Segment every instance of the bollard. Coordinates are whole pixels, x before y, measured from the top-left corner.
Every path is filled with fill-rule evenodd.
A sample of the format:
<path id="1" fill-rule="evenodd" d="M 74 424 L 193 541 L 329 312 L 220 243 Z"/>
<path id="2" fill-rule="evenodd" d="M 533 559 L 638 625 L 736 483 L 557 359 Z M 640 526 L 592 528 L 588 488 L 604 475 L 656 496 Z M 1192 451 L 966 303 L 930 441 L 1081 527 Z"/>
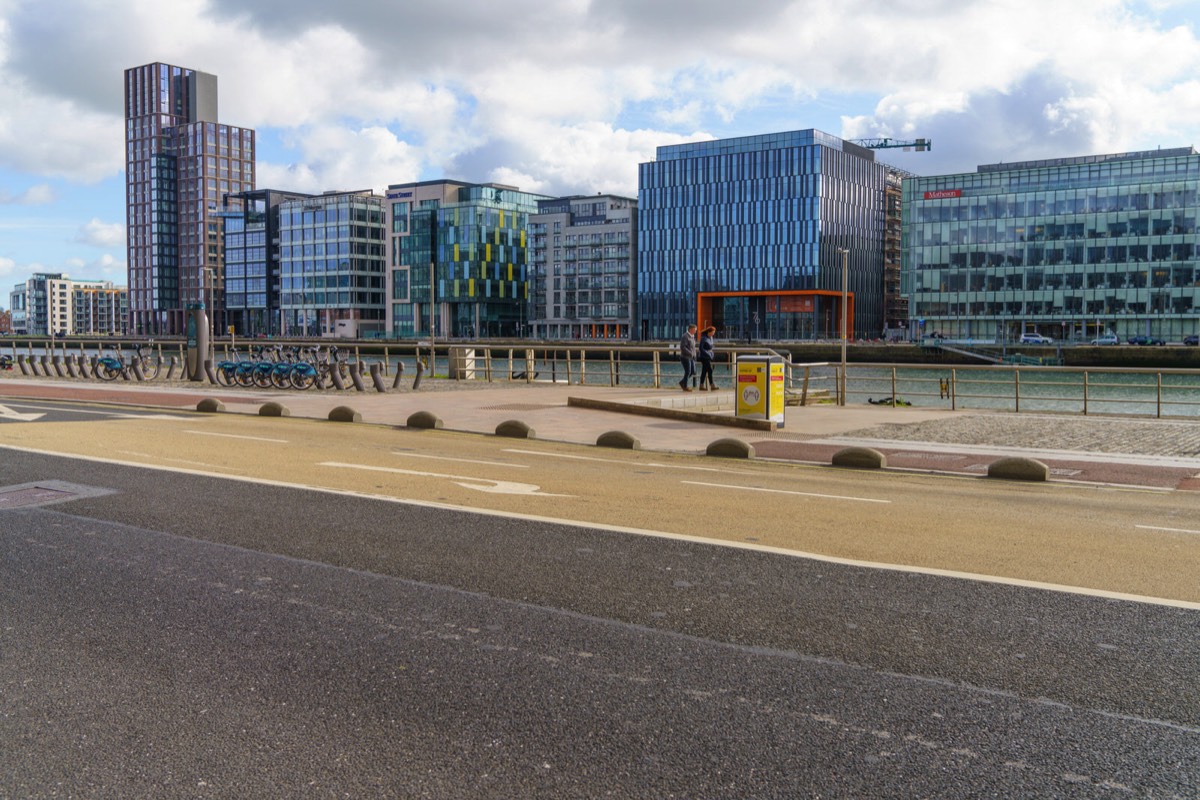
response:
<path id="1" fill-rule="evenodd" d="M 64 377 L 64 373 L 61 356 L 57 355 L 53 355 L 51 361 L 53 368 L 58 377 Z"/>
<path id="2" fill-rule="evenodd" d="M 77 356 L 77 360 L 79 372 L 82 378 L 91 378 L 92 376 L 90 370 L 90 363 L 87 357 L 82 353 Z"/>
<path id="3" fill-rule="evenodd" d="M 219 385 L 216 376 L 215 371 L 213 367 L 213 363 L 211 359 L 205 359 L 203 366 L 206 374 L 209 380 L 211 385 Z"/>
<path id="4" fill-rule="evenodd" d="M 145 380 L 141 365 L 141 360 L 137 358 L 134 358 L 131 365 L 131 370 L 137 381 L 141 382 Z"/>
<path id="5" fill-rule="evenodd" d="M 98 378 L 97 367 L 99 357 L 98 355 L 94 355 L 89 358 L 90 369 L 92 376 Z"/>
<path id="6" fill-rule="evenodd" d="M 387 388 L 382 377 L 382 372 L 380 364 L 376 363 L 372 363 L 369 368 L 369 372 L 376 390 L 380 393 L 387 393 Z"/>
<path id="7" fill-rule="evenodd" d="M 424 364 L 422 361 L 418 360 L 416 364 L 416 375 L 414 379 L 413 388 L 414 391 L 418 390 L 424 370 Z"/>
<path id="8" fill-rule="evenodd" d="M 77 377 L 75 366 L 76 356 L 70 355 L 65 358 L 65 367 L 69 377 L 73 379 Z"/>
<path id="9" fill-rule="evenodd" d="M 176 356 L 172 355 L 170 358 L 170 363 L 166 378 L 169 382 L 172 378 L 178 363 Z"/>
<path id="10" fill-rule="evenodd" d="M 400 382 L 403 375 L 404 366 L 402 362 L 397 362 L 396 369 L 396 373 L 391 388 L 396 389 L 400 388 Z"/>
<path id="11" fill-rule="evenodd" d="M 361 362 L 356 361 L 351 364 L 350 371 L 351 378 L 355 389 L 360 392 L 366 391 L 363 381 L 361 371 Z"/>
<path id="12" fill-rule="evenodd" d="M 17 363 L 23 375 L 27 376 L 30 374 L 27 363 L 27 356 L 17 356 Z"/>
<path id="13" fill-rule="evenodd" d="M 41 372 L 44 376 L 49 377 L 51 376 L 50 360 L 48 355 L 42 355 L 39 360 Z"/>
<path id="14" fill-rule="evenodd" d="M 346 388 L 343 379 L 341 375 L 339 366 L 336 363 L 331 366 L 330 375 L 335 388 L 339 390 L 343 390 Z"/>

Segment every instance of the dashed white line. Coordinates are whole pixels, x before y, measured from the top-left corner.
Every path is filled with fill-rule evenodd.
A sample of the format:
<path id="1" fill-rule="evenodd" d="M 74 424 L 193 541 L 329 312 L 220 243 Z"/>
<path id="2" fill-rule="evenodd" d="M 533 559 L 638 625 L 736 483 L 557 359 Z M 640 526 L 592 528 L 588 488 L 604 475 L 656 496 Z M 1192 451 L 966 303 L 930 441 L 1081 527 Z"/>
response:
<path id="1" fill-rule="evenodd" d="M 834 495 L 786 490 L 773 489 L 760 487 L 735 485 L 690 481 L 680 481 L 685 484 L 725 489 L 771 493 L 839 500 L 883 504 L 889 504 L 893 501 L 881 499 Z"/>
<path id="2" fill-rule="evenodd" d="M 529 469 L 528 465 L 508 462 L 500 462 L 431 455 L 397 451 L 393 451 L 393 455 L 402 457 L 475 464 L 489 466 L 497 466 L 506 468 Z"/>
<path id="3" fill-rule="evenodd" d="M 1153 530 L 1158 531 L 1200 535 L 1200 530 L 1184 529 L 1157 526 L 1141 525 L 1135 525 L 1136 528 L 1146 530 Z"/>
<path id="4" fill-rule="evenodd" d="M 188 430 L 182 432 L 192 434 L 255 441 L 275 443 L 289 443 L 289 440 L 262 437 L 239 435 L 220 433 L 208 431 Z"/>
<path id="5" fill-rule="evenodd" d="M 641 468 L 647 467 L 707 472 L 719 472 L 723 474 L 756 474 L 744 471 L 732 470 L 721 467 L 702 467 L 652 462 L 631 462 L 627 460 L 601 458 L 597 457 L 518 449 L 505 449 L 504 452 L 548 458 L 553 458 L 604 463 L 631 465 Z"/>

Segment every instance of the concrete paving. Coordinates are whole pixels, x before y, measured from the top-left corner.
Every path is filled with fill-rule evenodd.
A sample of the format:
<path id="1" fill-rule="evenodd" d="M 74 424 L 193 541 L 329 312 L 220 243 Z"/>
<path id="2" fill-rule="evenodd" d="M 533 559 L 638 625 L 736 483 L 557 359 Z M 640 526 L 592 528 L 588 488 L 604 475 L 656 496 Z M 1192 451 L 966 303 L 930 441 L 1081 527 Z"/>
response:
<path id="1" fill-rule="evenodd" d="M 1127 418 L 856 405 L 841 407 L 828 403 L 786 407 L 784 425 L 773 431 L 734 426 L 733 391 L 693 392 L 541 382 L 503 382 L 426 380 L 414 391 L 411 377 L 389 391 L 275 391 L 183 382 L 93 381 L 28 377 L 7 372 L 0 380 L 0 398 L 73 400 L 195 410 L 203 399 L 219 399 L 226 413 L 260 414 L 266 404 L 280 403 L 290 416 L 327 420 L 335 409 L 346 407 L 368 424 L 405 425 L 413 414 L 426 411 L 437 416 L 446 430 L 494 434 L 498 426 L 516 419 L 531 428 L 535 438 L 594 446 L 601 435 L 619 430 L 635 438 L 644 450 L 700 454 L 718 439 L 735 438 L 751 444 L 757 457 L 824 463 L 845 446 L 873 447 L 886 455 L 887 467 L 984 475 L 991 460 L 1015 456 L 1033 458 L 1048 464 L 1053 479 L 1177 489 L 1200 489 L 1200 422 Z M 571 404 L 579 401 L 602 403 L 621 410 L 599 410 Z"/>

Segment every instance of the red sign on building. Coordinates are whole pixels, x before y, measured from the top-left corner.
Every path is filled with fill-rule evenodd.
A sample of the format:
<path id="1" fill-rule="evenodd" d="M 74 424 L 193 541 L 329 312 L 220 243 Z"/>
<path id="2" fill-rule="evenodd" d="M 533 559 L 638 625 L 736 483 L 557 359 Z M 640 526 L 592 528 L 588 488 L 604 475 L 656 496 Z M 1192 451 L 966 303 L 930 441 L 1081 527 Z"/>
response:
<path id="1" fill-rule="evenodd" d="M 951 189 L 949 190 L 925 191 L 924 196 L 925 200 L 943 199 L 958 198 L 962 196 L 962 189 Z"/>

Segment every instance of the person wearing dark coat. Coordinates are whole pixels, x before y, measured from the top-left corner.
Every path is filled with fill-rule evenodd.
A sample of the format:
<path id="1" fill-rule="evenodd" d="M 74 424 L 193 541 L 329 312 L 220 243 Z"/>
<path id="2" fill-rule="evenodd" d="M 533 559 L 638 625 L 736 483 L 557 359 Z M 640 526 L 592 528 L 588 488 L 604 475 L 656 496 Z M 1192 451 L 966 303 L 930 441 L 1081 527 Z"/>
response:
<path id="1" fill-rule="evenodd" d="M 713 383 L 713 363 L 715 359 L 715 339 L 716 327 L 708 326 L 701 335 L 698 345 L 698 357 L 701 367 L 699 377 L 699 387 L 701 391 L 715 390 L 719 388 Z"/>

